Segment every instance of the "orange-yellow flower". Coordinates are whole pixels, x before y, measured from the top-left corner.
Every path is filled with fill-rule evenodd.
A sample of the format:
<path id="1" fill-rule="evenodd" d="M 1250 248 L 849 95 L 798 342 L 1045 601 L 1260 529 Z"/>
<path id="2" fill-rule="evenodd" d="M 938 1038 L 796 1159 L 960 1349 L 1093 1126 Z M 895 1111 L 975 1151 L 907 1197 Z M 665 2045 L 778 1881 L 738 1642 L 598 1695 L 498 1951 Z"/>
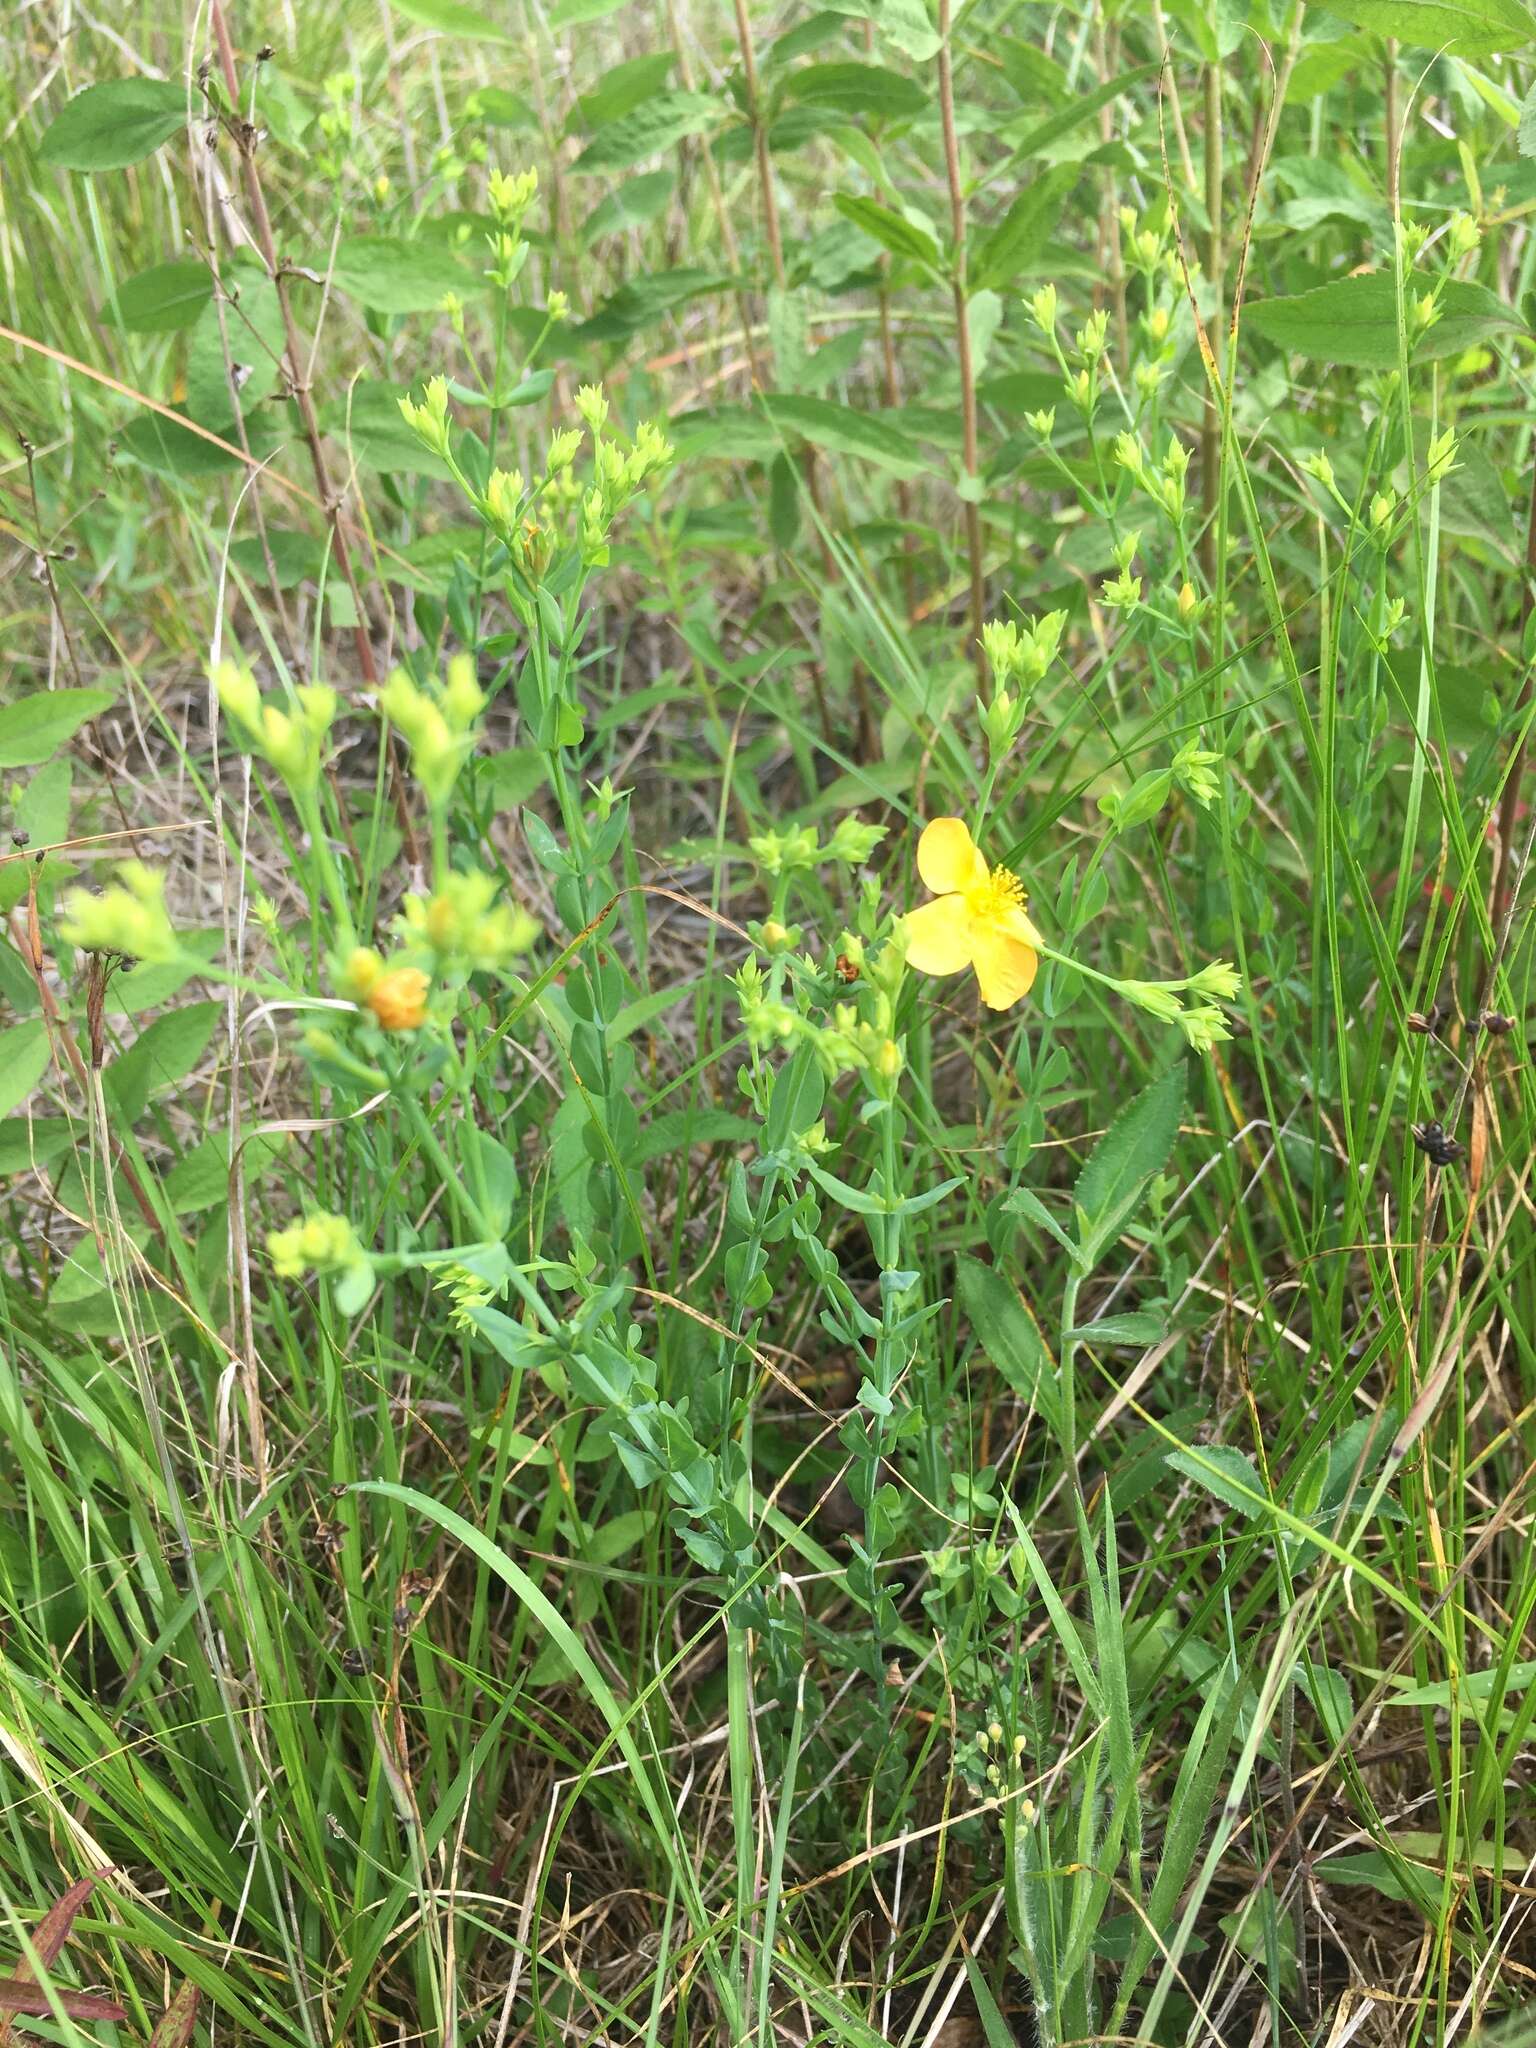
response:
<path id="1" fill-rule="evenodd" d="M 929 822 L 918 841 L 917 861 L 920 878 L 934 893 L 934 899 L 906 915 L 907 962 L 921 972 L 944 976 L 973 968 L 984 1004 L 996 1010 L 1006 1010 L 1028 993 L 1037 972 L 1040 936 L 1026 912 L 1026 897 L 1020 878 L 1004 867 L 989 868 L 961 818 L 943 817 Z"/>
<path id="2" fill-rule="evenodd" d="M 417 1030 L 425 1020 L 429 978 L 420 968 L 398 967 L 386 971 L 373 982 L 364 999 L 385 1031 L 404 1032 Z"/>

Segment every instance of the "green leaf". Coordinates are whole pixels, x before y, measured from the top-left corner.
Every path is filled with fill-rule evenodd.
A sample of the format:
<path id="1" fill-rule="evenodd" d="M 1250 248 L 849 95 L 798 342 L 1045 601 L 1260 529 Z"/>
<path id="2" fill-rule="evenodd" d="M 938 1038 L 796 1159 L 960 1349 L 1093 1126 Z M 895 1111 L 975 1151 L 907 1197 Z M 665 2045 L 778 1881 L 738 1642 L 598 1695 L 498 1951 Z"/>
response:
<path id="1" fill-rule="evenodd" d="M 963 1253 L 956 1264 L 956 1297 L 981 1346 L 1013 1394 L 1027 1406 L 1037 1407 L 1051 1419 L 1056 1411 L 1056 1367 L 1052 1354 L 1033 1314 L 1012 1282 L 999 1270 Z"/>
<path id="2" fill-rule="evenodd" d="M 1309 359 L 1369 370 L 1390 370 L 1398 366 L 1397 315 L 1394 280 L 1387 271 L 1333 280 L 1304 293 L 1252 303 L 1243 315 L 1244 332 L 1250 330 L 1283 349 Z M 1429 361 L 1455 355 L 1497 333 L 1519 325 L 1511 310 L 1486 286 L 1453 279 L 1441 287 L 1439 319 L 1409 348 L 1412 360 Z"/>
<path id="3" fill-rule="evenodd" d="M 1014 199 L 1000 223 L 977 240 L 967 267 L 971 285 L 978 289 L 1006 285 L 1038 264 L 1060 219 L 1067 197 L 1080 178 L 1080 165 L 1054 166 L 1033 180 Z"/>
<path id="4" fill-rule="evenodd" d="M 70 805 L 73 776 L 72 762 L 68 754 L 59 754 L 43 765 L 29 778 L 14 807 L 13 824 L 15 829 L 27 833 L 33 850 L 57 844 L 69 837 Z"/>
<path id="5" fill-rule="evenodd" d="M 270 575 L 279 590 L 289 590 L 308 580 L 318 580 L 326 554 L 326 543 L 304 533 L 268 526 L 264 539 L 258 535 L 243 537 L 230 544 L 229 560 L 256 585 L 266 585 Z"/>
<path id="6" fill-rule="evenodd" d="M 745 1145 L 751 1143 L 757 1135 L 757 1126 L 750 1120 L 732 1112 L 705 1107 L 694 1111 L 670 1112 L 649 1121 L 643 1129 L 632 1163 L 641 1165 L 655 1158 L 677 1158 L 685 1145 L 702 1147 L 717 1144 Z"/>
<path id="7" fill-rule="evenodd" d="M 145 1010 L 161 1008 L 200 972 L 201 966 L 215 957 L 223 945 L 224 933 L 218 928 L 183 929 L 178 933 L 182 956 L 167 962 L 146 962 L 111 975 L 106 986 L 105 1011 L 112 1015 L 135 1015 Z"/>
<path id="8" fill-rule="evenodd" d="M 242 466 L 239 454 L 217 446 L 177 418 L 147 411 L 131 422 L 118 436 L 118 448 L 150 471 L 181 481 L 194 481 Z M 260 458 L 267 448 L 257 447 L 252 436 L 252 453 Z"/>
<path id="9" fill-rule="evenodd" d="M 940 258 L 939 244 L 932 234 L 893 210 L 868 197 L 837 195 L 833 202 L 841 215 L 895 256 L 916 261 L 929 268 L 937 268 Z"/>
<path id="10" fill-rule="evenodd" d="M 695 268 L 681 268 L 638 277 L 615 292 L 593 316 L 572 329 L 572 338 L 580 343 L 621 340 L 646 328 L 675 306 L 704 294 L 719 291 L 732 282 L 728 277 Z"/>
<path id="11" fill-rule="evenodd" d="M 198 260 L 158 264 L 126 280 L 108 303 L 105 316 L 129 332 L 152 333 L 176 331 L 193 325 L 212 297 L 213 281 L 208 266 Z"/>
<path id="12" fill-rule="evenodd" d="M 1517 150 L 1523 157 L 1536 156 L 1536 84 L 1533 84 L 1521 104 L 1517 132 Z"/>
<path id="13" fill-rule="evenodd" d="M 538 117 L 533 107 L 522 97 L 504 88 L 489 86 L 476 89 L 465 103 L 465 118 L 492 126 L 516 129 L 533 129 L 538 127 Z"/>
<path id="14" fill-rule="evenodd" d="M 614 191 L 597 205 L 584 223 L 581 232 L 588 248 L 600 238 L 646 224 L 664 211 L 675 189 L 675 175 L 664 169 L 623 180 Z"/>
<path id="15" fill-rule="evenodd" d="M 599 85 L 578 99 L 566 124 L 566 134 L 598 132 L 647 102 L 662 90 L 677 60 L 673 51 L 654 52 L 616 65 L 607 71 Z"/>
<path id="16" fill-rule="evenodd" d="M 614 122 L 590 142 L 571 168 L 580 173 L 623 170 L 667 149 L 685 137 L 714 125 L 722 116 L 721 102 L 702 94 L 680 91 L 662 92 Z"/>
<path id="17" fill-rule="evenodd" d="M 30 1096 L 48 1069 L 51 1056 L 47 1027 L 40 1018 L 0 1030 L 0 1116 L 6 1116 Z"/>
<path id="18" fill-rule="evenodd" d="M 109 688 L 93 687 L 34 692 L 0 708 L 0 768 L 32 766 L 45 761 L 86 723 L 111 706 L 117 693 Z"/>
<path id="19" fill-rule="evenodd" d="M 46 129 L 38 149 L 43 161 L 77 172 L 90 173 L 127 167 L 143 160 L 188 124 L 189 90 L 181 82 L 136 78 L 93 84 L 69 101 Z"/>
<path id="20" fill-rule="evenodd" d="M 218 1022 L 222 1006 L 216 1000 L 192 1004 L 156 1019 L 106 1068 L 102 1083 L 118 1109 L 131 1124 L 143 1113 L 152 1093 L 185 1077 L 201 1060 Z"/>
<path id="21" fill-rule="evenodd" d="M 967 1950 L 963 1959 L 972 1997 L 981 2026 L 986 2048 L 1016 2048 L 1017 2036 L 1001 2011 L 972 1954 Z"/>
<path id="22" fill-rule="evenodd" d="M 199 316 L 188 343 L 185 410 L 194 422 L 226 435 L 234 420 L 237 401 L 241 414 L 272 394 L 281 378 L 286 329 L 276 288 L 263 271 L 248 263 L 231 267 L 224 280 L 225 300 L 210 299 Z M 226 346 L 235 384 L 234 395 L 226 362 Z"/>
<path id="23" fill-rule="evenodd" d="M 1169 1467 L 1182 1473 L 1233 1510 L 1249 1518 L 1261 1512 L 1268 1497 L 1263 1481 L 1251 1457 L 1233 1446 L 1213 1444 L 1171 1452 L 1166 1462 Z"/>
<path id="24" fill-rule="evenodd" d="M 859 0 L 858 11 L 873 18 L 877 32 L 916 63 L 927 63 L 938 53 L 941 40 L 934 26 L 925 0 Z"/>
<path id="25" fill-rule="evenodd" d="M 1329 0 L 1328 13 L 1343 21 L 1417 48 L 1437 50 L 1449 48 L 1459 55 L 1496 51 L 1514 56 L 1536 33 L 1536 23 L 1520 0 Z"/>
<path id="26" fill-rule="evenodd" d="M 1056 113 L 1033 125 L 1017 137 L 1007 168 L 1042 154 L 1057 142 L 1094 117 L 1103 108 L 1135 86 L 1154 76 L 1158 66 L 1145 65 L 1131 70 L 1085 94 L 1079 95 Z"/>
<path id="27" fill-rule="evenodd" d="M 770 1095 L 764 1134 L 764 1149 L 775 1153 L 803 1135 L 820 1116 L 825 1095 L 825 1076 L 811 1046 L 801 1046 L 775 1075 Z"/>
<path id="28" fill-rule="evenodd" d="M 343 443 L 358 460 L 381 473 L 421 475 L 444 479 L 451 474 L 443 460 L 429 450 L 404 420 L 399 409 L 399 399 L 408 394 L 405 385 L 369 382 L 360 383 L 325 407 L 320 420 L 325 430 Z"/>
<path id="29" fill-rule="evenodd" d="M 1086 1266 L 1092 1264 L 1130 1218 L 1152 1177 L 1163 1168 L 1176 1138 L 1185 1097 L 1186 1075 L 1183 1060 L 1173 1065 L 1120 1112 L 1093 1150 L 1074 1187 L 1074 1204 L 1079 1216 L 1081 1255 Z"/>
<path id="30" fill-rule="evenodd" d="M 872 461 L 900 476 L 913 476 L 925 467 L 919 448 L 909 436 L 886 420 L 825 399 L 777 393 L 765 394 L 760 403 L 772 424 L 831 452 Z"/>
<path id="31" fill-rule="evenodd" d="M 1068 1332 L 1072 1339 L 1091 1345 L 1145 1348 L 1160 1342 L 1166 1333 L 1166 1325 L 1162 1317 L 1145 1312 L 1132 1312 L 1107 1316 Z"/>
<path id="32" fill-rule="evenodd" d="M 331 271 L 333 285 L 372 310 L 396 315 L 437 310 L 448 293 L 464 294 L 485 288 L 483 278 L 465 268 L 451 253 L 428 242 L 381 235 L 344 237 L 337 248 Z"/>
<path id="33" fill-rule="evenodd" d="M 508 44 L 515 40 L 511 34 L 497 27 L 481 13 L 460 0 L 390 0 L 390 4 L 397 14 L 424 27 L 459 37 Z"/>
<path id="34" fill-rule="evenodd" d="M 881 118 L 910 118 L 924 111 L 929 99 L 923 87 L 903 75 L 880 66 L 853 62 L 831 62 L 807 66 L 789 75 L 785 82 L 786 95 L 805 105 L 823 107 L 843 113 Z"/>
<path id="35" fill-rule="evenodd" d="M 0 1178 L 9 1178 L 20 1173 L 52 1164 L 68 1150 L 71 1142 L 71 1126 L 66 1118 L 16 1116 L 0 1121 Z M 0 1034 L 0 1048 L 6 1034 Z"/>
<path id="36" fill-rule="evenodd" d="M 625 4 L 627 0 L 556 0 L 556 4 L 550 9 L 549 26 L 556 30 L 589 23 L 610 16 Z"/>

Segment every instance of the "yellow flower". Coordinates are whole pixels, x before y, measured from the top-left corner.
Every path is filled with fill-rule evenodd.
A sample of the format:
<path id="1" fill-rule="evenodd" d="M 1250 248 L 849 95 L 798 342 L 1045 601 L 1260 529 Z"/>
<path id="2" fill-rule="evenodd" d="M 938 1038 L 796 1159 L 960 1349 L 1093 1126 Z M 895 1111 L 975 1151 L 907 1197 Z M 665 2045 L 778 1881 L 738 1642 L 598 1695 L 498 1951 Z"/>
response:
<path id="1" fill-rule="evenodd" d="M 370 987 L 364 999 L 382 1027 L 391 1033 L 417 1030 L 425 1020 L 429 978 L 421 969 L 406 967 L 398 967 L 385 971 Z"/>
<path id="2" fill-rule="evenodd" d="M 1026 896 L 1020 879 L 1004 867 L 989 868 L 962 819 L 947 816 L 930 821 L 921 836 L 916 857 L 920 876 L 936 897 L 905 918 L 907 963 L 921 972 L 947 976 L 971 966 L 976 974 L 983 1002 L 992 1009 L 1006 1010 L 1028 993 L 1037 972 L 1040 936 L 1026 912 Z"/>

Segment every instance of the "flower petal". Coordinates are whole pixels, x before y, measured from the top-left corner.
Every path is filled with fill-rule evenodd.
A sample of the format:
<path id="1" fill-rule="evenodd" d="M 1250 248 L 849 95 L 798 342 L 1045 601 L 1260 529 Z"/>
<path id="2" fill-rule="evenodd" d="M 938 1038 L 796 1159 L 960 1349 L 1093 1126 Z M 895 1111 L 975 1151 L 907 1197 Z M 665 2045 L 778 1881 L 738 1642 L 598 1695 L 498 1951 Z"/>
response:
<path id="1" fill-rule="evenodd" d="M 1009 937 L 1032 949 L 1037 949 L 1041 943 L 1040 935 L 1023 905 L 1019 904 L 1007 910 L 999 921 L 998 928 Z"/>
<path id="2" fill-rule="evenodd" d="M 908 913 L 904 921 L 907 940 L 907 963 L 920 972 L 938 975 L 957 973 L 972 963 L 973 935 L 970 915 L 962 899 L 953 893 L 940 896 Z"/>
<path id="3" fill-rule="evenodd" d="M 1034 981 L 1039 959 L 1034 950 L 997 926 L 979 928 L 972 938 L 972 958 L 983 1002 L 993 1010 L 1006 1010 L 1026 995 Z"/>
<path id="4" fill-rule="evenodd" d="M 932 820 L 925 828 L 918 843 L 917 863 L 920 876 L 926 886 L 937 894 L 956 892 L 985 883 L 988 873 L 986 863 L 977 849 L 963 820 L 955 817 L 943 817 Z"/>

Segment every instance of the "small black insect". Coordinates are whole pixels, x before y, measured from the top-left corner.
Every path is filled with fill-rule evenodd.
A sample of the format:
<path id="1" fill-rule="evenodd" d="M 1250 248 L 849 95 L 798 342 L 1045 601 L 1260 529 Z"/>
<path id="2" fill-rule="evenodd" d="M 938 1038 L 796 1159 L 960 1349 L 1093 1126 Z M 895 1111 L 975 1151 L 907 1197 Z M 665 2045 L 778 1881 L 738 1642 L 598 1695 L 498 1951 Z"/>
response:
<path id="1" fill-rule="evenodd" d="M 1417 1147 L 1438 1167 L 1449 1167 L 1463 1156 L 1465 1148 L 1436 1121 L 1427 1121 L 1413 1126 L 1411 1134 Z"/>
<path id="2" fill-rule="evenodd" d="M 358 1676 L 365 1674 L 370 1668 L 371 1660 L 367 1651 L 357 1646 L 351 1646 L 345 1652 L 341 1660 L 342 1670 L 349 1675 Z"/>

